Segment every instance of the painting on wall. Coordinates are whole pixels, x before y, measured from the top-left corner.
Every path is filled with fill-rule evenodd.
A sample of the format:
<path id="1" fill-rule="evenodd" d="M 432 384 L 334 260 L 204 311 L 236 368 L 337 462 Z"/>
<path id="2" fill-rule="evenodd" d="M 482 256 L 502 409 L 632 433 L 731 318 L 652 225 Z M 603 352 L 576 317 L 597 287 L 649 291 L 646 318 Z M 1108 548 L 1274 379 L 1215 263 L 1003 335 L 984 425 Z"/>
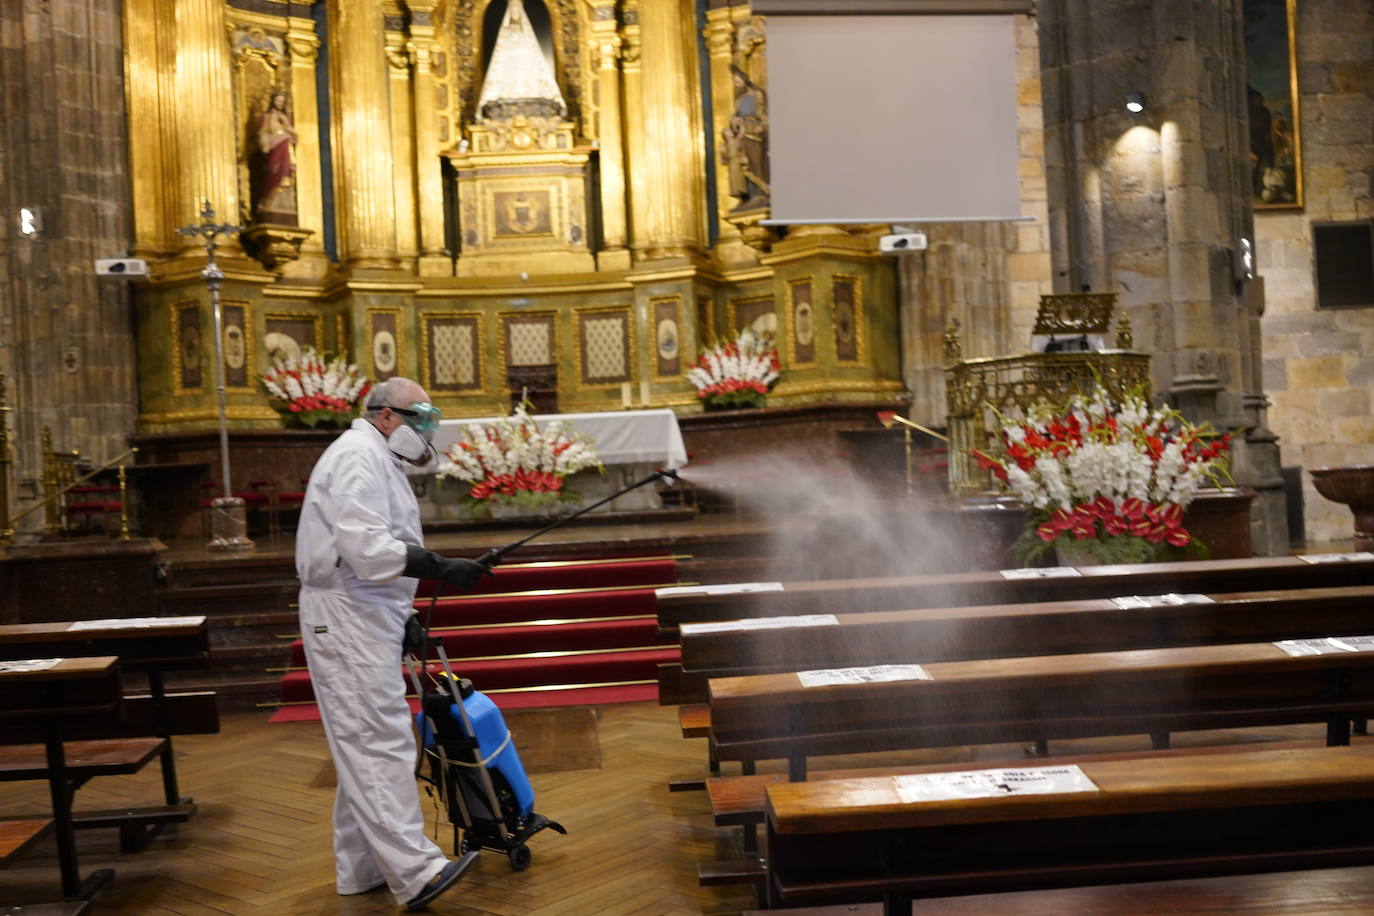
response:
<path id="1" fill-rule="evenodd" d="M 816 360 L 815 333 L 815 319 L 813 299 L 813 284 L 810 278 L 800 279 L 788 283 L 788 291 L 790 303 L 791 349 L 791 362 L 793 366 L 814 364 Z"/>
<path id="2" fill-rule="evenodd" d="M 427 389 L 431 391 L 460 393 L 482 391 L 481 326 L 479 316 L 472 314 L 458 315 L 427 315 L 422 317 L 422 329 L 424 333 L 423 353 L 425 362 L 424 378 Z"/>
<path id="3" fill-rule="evenodd" d="M 298 358 L 305 347 L 321 350 L 322 320 L 319 316 L 286 314 L 264 315 L 264 333 L 263 346 L 269 361 L 274 362 L 281 360 Z"/>
<path id="4" fill-rule="evenodd" d="M 613 310 L 581 311 L 577 313 L 580 383 L 586 386 L 624 383 L 633 379 L 630 346 L 630 315 L 628 309 Z"/>
<path id="5" fill-rule="evenodd" d="M 373 310 L 368 313 L 369 317 L 370 345 L 372 361 L 372 376 L 377 381 L 383 381 L 400 374 L 400 356 L 399 310 Z"/>
<path id="6" fill-rule="evenodd" d="M 1297 75 L 1295 22 L 1295 0 L 1243 0 L 1244 36 L 1247 77 L 1246 95 L 1248 106 L 1252 204 L 1257 209 L 1302 208 L 1303 198 L 1299 98 Z"/>
<path id="7" fill-rule="evenodd" d="M 862 358 L 860 315 L 862 301 L 859 277 L 838 275 L 833 278 L 832 301 L 836 356 L 838 362 L 860 362 Z"/>
<path id="8" fill-rule="evenodd" d="M 681 298 L 676 296 L 651 300 L 653 315 L 653 327 L 655 354 L 655 374 L 660 377 L 676 377 L 682 373 L 680 314 Z"/>
<path id="9" fill-rule="evenodd" d="M 495 236 L 499 238 L 521 238 L 553 235 L 550 194 L 549 190 L 494 191 L 493 196 Z"/>
<path id="10" fill-rule="evenodd" d="M 197 302 L 175 306 L 172 327 L 173 332 L 174 388 L 177 393 L 201 388 L 203 383 L 203 368 L 200 311 Z"/>
<path id="11" fill-rule="evenodd" d="M 505 362 L 508 367 L 526 367 L 551 365 L 555 363 L 555 320 L 552 314 L 533 314 L 509 315 L 503 316 Z"/>
<path id="12" fill-rule="evenodd" d="M 778 324 L 773 298 L 770 296 L 733 300 L 729 304 L 731 330 L 735 335 L 747 327 L 757 335 L 771 337 L 775 337 Z"/>
<path id="13" fill-rule="evenodd" d="M 256 386 L 252 365 L 252 348 L 248 317 L 249 307 L 247 303 L 239 304 L 224 303 L 221 310 L 222 324 L 222 353 L 225 377 L 224 381 L 226 389 L 239 389 L 254 390 Z"/>

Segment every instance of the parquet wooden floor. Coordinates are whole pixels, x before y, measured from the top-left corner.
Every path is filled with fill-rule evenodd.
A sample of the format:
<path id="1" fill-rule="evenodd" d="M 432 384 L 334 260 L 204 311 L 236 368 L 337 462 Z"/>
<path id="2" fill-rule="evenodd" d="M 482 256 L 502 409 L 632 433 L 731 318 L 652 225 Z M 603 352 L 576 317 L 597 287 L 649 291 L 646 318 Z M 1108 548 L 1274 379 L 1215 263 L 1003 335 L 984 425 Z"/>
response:
<path id="1" fill-rule="evenodd" d="M 87 831 L 77 835 L 83 874 L 101 866 L 117 869 L 114 885 L 92 910 L 101 916 L 182 916 L 258 914 L 364 916 L 399 912 L 388 892 L 341 898 L 333 890 L 330 816 L 333 794 L 326 747 L 319 723 L 267 725 L 265 713 L 227 715 L 220 735 L 176 738 L 181 789 L 200 805 L 196 816 L 139 852 L 121 854 L 114 830 Z M 701 772 L 704 743 L 679 738 L 675 710 L 645 703 L 598 708 L 601 767 L 533 774 L 537 809 L 568 827 L 567 838 L 547 831 L 532 839 L 533 863 L 526 872 L 514 873 L 503 856 L 487 852 L 460 885 L 430 907 L 437 916 L 564 914 L 619 916 L 740 912 L 753 906 L 752 896 L 742 889 L 697 887 L 696 862 L 729 854 L 709 816 L 703 793 L 668 793 L 668 778 Z M 48 838 L 0 874 L 0 906 L 55 900 L 58 894 L 55 848 Z M 78 793 L 78 808 L 98 809 L 159 803 L 162 791 L 156 765 L 135 776 L 96 778 Z M 45 783 L 0 784 L 0 817 L 48 811 Z M 452 829 L 423 796 L 431 829 L 437 824 L 439 845 L 451 852 Z"/>
<path id="2" fill-rule="evenodd" d="M 517 874 L 502 856 L 487 852 L 461 884 L 430 907 L 435 916 L 663 916 L 667 914 L 736 914 L 754 909 L 752 894 L 741 888 L 698 888 L 695 866 L 708 859 L 734 857 L 727 833 L 712 826 L 704 792 L 668 793 L 668 779 L 703 772 L 704 742 L 678 736 L 676 710 L 646 703 L 532 713 L 561 720 L 553 727 L 536 728 L 522 747 L 537 794 L 536 808 L 570 828 L 567 838 L 546 832 L 532 840 L 533 865 Z M 78 835 L 83 874 L 101 866 L 117 869 L 114 885 L 91 911 L 98 916 L 368 916 L 400 912 L 386 891 L 346 898 L 334 894 L 330 834 L 333 775 L 319 724 L 267 725 L 265 713 L 226 715 L 220 735 L 177 738 L 181 790 L 197 799 L 199 814 L 137 853 L 119 853 L 115 830 L 88 831 Z M 926 901 L 919 910 L 951 916 L 1064 916 L 1226 916 L 1374 913 L 1374 867 L 1344 869 Z M 53 842 L 49 836 L 0 873 L 0 914 L 9 906 L 57 899 L 58 880 Z M 97 809 L 157 804 L 162 794 L 156 765 L 135 776 L 97 778 L 79 792 L 78 808 Z M 1020 746 L 1001 745 L 894 755 L 827 758 L 825 767 L 951 759 L 979 764 L 1020 759 Z M 1308 726 L 1220 733 L 1198 732 L 1175 736 L 1180 746 L 1231 741 L 1260 742 L 1317 738 L 1322 729 Z M 45 783 L 0 783 L 0 818 L 48 812 Z M 1145 749 L 1144 735 L 1082 742 L 1056 742 L 1052 749 L 1063 754 Z M 445 850 L 451 841 L 450 825 L 430 807 L 428 820 Z M 571 748 L 576 771 L 558 767 L 557 743 L 583 746 Z M 839 907 L 826 913 L 845 916 L 870 910 Z M 600 755 L 585 745 L 593 731 Z M 511 718 L 518 742 L 520 713 Z"/>

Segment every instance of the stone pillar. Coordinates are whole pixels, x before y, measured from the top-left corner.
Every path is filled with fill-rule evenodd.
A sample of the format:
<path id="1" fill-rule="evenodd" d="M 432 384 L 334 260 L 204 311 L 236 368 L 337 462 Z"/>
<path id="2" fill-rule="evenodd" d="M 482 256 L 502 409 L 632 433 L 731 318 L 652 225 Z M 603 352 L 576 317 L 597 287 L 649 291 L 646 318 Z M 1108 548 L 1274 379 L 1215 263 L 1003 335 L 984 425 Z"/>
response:
<path id="1" fill-rule="evenodd" d="M 412 62 L 414 145 L 414 165 L 420 252 L 418 266 L 420 277 L 452 276 L 453 271 L 452 257 L 445 249 L 445 237 L 437 94 L 438 90 L 433 71 L 433 57 L 438 47 L 433 20 L 434 4 L 413 0 L 408 4 L 411 13 L 410 30 L 411 39 L 407 46 Z"/>
<path id="2" fill-rule="evenodd" d="M 623 124 L 620 61 L 623 42 L 616 28 L 614 0 L 591 0 L 593 7 L 589 44 L 597 66 L 598 108 L 597 138 L 599 146 L 598 158 L 601 201 L 602 246 L 597 256 L 599 270 L 627 269 L 630 265 L 625 170 L 626 159 Z"/>
<path id="3" fill-rule="evenodd" d="M 331 68 L 336 81 L 333 89 L 339 146 L 333 151 L 339 168 L 336 203 L 341 219 L 340 259 L 354 269 L 393 269 L 397 267 L 396 212 L 393 182 L 394 162 L 390 143 L 377 140 L 390 137 L 390 96 L 382 3 L 377 0 L 330 0 Z"/>
<path id="4" fill-rule="evenodd" d="M 93 259 L 125 252 L 132 242 L 130 147 L 126 115 L 123 4 L 114 0 L 53 0 L 43 3 L 0 0 L 0 72 L 23 82 L 22 92 L 8 83 L 0 98 L 0 185 L 0 364 L 5 381 L 12 484 L 10 514 L 27 509 L 41 496 L 41 429 L 49 425 L 60 449 L 78 448 L 99 463 L 125 451 L 136 413 L 131 307 L 127 283 L 94 276 Z M 20 235 L 19 207 L 38 208 L 43 222 L 34 235 Z M 155 88 L 157 69 L 146 32 L 136 38 Z M 43 526 L 41 509 L 19 524 L 21 537 Z M 156 99 L 142 95 L 140 112 L 158 108 Z M 159 217 L 142 227 L 155 240 Z"/>
<path id="5" fill-rule="evenodd" d="M 241 215 L 238 185 L 232 80 L 223 4 L 218 0 L 182 0 L 175 4 L 176 43 L 175 128 L 179 136 L 177 150 L 179 179 L 175 207 L 177 221 L 170 229 L 199 222 L 203 202 L 209 200 L 219 222 L 238 223 Z M 180 245 L 183 254 L 202 257 L 204 251 L 197 238 L 182 238 Z M 220 239 L 221 251 L 229 256 L 241 252 L 236 235 Z"/>
<path id="6" fill-rule="evenodd" d="M 1234 278 L 1233 251 L 1239 237 L 1254 237 L 1249 206 L 1244 66 L 1239 2 L 1200 0 L 1124 0 L 1105 6 L 1084 0 L 1044 0 L 1038 6 L 1047 144 L 1046 153 L 1057 289 L 1070 291 L 1087 284 L 1097 291 L 1116 291 L 1134 326 L 1136 346 L 1151 354 L 1155 397 L 1173 402 L 1192 420 L 1235 431 L 1232 476 L 1259 493 L 1252 510 L 1252 542 L 1258 554 L 1282 553 L 1287 547 L 1283 492 L 1275 438 L 1265 425 L 1263 393 L 1256 389 L 1260 344 L 1250 312 L 1253 298 Z M 1144 95 L 1146 110 L 1135 116 L 1125 110 L 1125 96 L 1133 91 Z"/>
<path id="7" fill-rule="evenodd" d="M 324 247 L 323 179 L 319 135 L 316 70 L 319 42 L 311 19 L 289 18 L 287 38 L 291 70 L 292 104 L 297 134 L 295 149 L 296 161 L 295 175 L 299 226 L 313 231 L 303 242 L 299 259 L 286 265 L 282 273 L 289 276 L 322 276 L 329 269 Z"/>
<path id="8" fill-rule="evenodd" d="M 640 5 L 639 20 L 643 54 L 653 65 L 642 69 L 642 127 L 645 137 L 645 162 L 631 177 L 634 192 L 644 199 L 645 224 L 635 232 L 635 247 L 643 249 L 645 259 L 679 258 L 698 252 L 702 246 L 704 221 L 702 211 L 704 158 L 700 96 L 695 37 L 694 4 L 686 0 L 655 0 Z"/>

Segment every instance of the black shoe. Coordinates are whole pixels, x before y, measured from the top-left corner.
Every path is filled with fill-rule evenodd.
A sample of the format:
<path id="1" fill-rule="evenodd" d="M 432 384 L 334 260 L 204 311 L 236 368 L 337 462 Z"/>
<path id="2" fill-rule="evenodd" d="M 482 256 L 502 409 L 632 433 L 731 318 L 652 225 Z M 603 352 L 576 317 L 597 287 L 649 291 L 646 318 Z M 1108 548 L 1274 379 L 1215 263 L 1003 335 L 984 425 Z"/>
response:
<path id="1" fill-rule="evenodd" d="M 471 851 L 454 860 L 449 861 L 434 878 L 429 881 L 416 896 L 406 904 L 406 911 L 411 912 L 419 912 L 425 910 L 430 903 L 452 887 L 478 857 L 478 851 Z"/>

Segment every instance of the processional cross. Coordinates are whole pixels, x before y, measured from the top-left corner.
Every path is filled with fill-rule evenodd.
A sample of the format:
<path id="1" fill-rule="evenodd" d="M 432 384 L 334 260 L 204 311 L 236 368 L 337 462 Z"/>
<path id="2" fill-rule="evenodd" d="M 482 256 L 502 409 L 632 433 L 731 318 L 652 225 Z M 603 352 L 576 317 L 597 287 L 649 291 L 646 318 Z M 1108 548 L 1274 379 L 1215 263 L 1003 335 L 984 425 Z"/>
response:
<path id="1" fill-rule="evenodd" d="M 250 549 L 254 544 L 246 536 L 245 506 L 243 500 L 232 496 L 227 426 L 226 381 L 222 350 L 223 320 L 220 299 L 220 289 L 224 274 L 216 260 L 217 238 L 222 235 L 231 236 L 240 233 L 242 226 L 215 223 L 215 211 L 207 198 L 200 213 L 201 222 L 175 229 L 179 235 L 197 239 L 206 250 L 207 263 L 200 275 L 206 280 L 210 293 L 213 316 L 215 379 L 217 393 L 221 467 L 221 497 L 213 501 L 210 550 Z"/>

